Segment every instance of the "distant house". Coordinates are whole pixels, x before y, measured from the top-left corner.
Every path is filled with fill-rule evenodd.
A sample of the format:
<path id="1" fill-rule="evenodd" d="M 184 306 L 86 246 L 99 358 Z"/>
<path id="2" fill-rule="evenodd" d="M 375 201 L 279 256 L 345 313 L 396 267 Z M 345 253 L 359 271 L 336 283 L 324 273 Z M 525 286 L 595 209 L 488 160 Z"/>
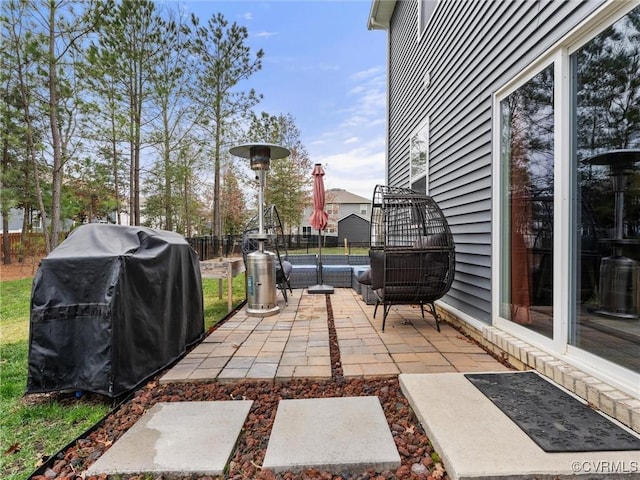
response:
<path id="1" fill-rule="evenodd" d="M 325 194 L 325 211 L 328 215 L 328 223 L 323 235 L 330 236 L 338 236 L 338 224 L 339 220 L 352 214 L 355 214 L 368 219 L 371 212 L 371 200 L 352 193 L 342 189 L 328 189 Z M 305 237 L 317 234 L 310 225 L 309 221 L 313 208 L 311 205 L 306 207 L 303 213 L 301 227 L 301 231 Z"/>
<path id="2" fill-rule="evenodd" d="M 24 218 L 24 209 L 11 208 L 9 211 L 8 220 L 8 229 L 9 233 L 18 233 L 22 231 L 23 224 Z M 4 221 L 2 213 L 0 211 L 0 225 Z"/>
<path id="3" fill-rule="evenodd" d="M 362 244 L 370 242 L 370 219 L 354 213 L 352 213 L 342 218 L 338 222 L 338 245 L 344 245 L 345 240 L 349 243 L 360 243 Z"/>
<path id="4" fill-rule="evenodd" d="M 613 386 L 629 404 L 640 401 L 640 337 L 637 327 L 640 308 L 640 162 L 629 160 L 619 163 L 598 155 L 621 149 L 640 149 L 639 97 L 640 9 L 639 1 L 521 1 L 513 2 L 422 0 L 414 1 L 372 0 L 368 28 L 387 30 L 387 133 L 386 172 L 389 185 L 416 189 L 429 194 L 439 204 L 448 220 L 456 243 L 456 274 L 451 290 L 438 304 L 445 315 L 494 350 L 510 356 L 515 364 L 567 380 L 566 386 L 593 402 L 605 410 L 616 401 L 603 392 Z M 614 184 L 624 191 L 624 205 L 614 200 Z M 619 419 L 629 424 L 629 409 L 621 403 Z M 626 175 L 626 182 L 612 183 L 614 170 Z M 635 271 L 623 281 L 618 281 L 626 264 Z"/>

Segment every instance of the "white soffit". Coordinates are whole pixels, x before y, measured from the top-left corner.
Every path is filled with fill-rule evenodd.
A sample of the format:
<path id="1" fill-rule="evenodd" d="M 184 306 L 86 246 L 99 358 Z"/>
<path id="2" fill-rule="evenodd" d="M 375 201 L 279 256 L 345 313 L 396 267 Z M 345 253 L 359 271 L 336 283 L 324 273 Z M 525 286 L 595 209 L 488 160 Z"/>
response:
<path id="1" fill-rule="evenodd" d="M 380 29 L 388 30 L 391 17 L 395 8 L 396 0 L 372 0 L 371 8 L 367 25 L 369 30 Z"/>

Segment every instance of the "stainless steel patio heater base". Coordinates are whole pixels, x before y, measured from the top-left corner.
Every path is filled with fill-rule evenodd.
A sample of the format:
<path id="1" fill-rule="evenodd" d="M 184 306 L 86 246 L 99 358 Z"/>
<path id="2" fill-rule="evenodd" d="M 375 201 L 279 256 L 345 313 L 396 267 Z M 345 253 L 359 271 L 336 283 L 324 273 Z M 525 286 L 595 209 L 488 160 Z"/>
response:
<path id="1" fill-rule="evenodd" d="M 640 318 L 640 263 L 630 258 L 621 256 L 604 257 L 601 262 L 599 287 L 601 294 L 600 306 L 594 313 L 615 318 L 634 320 Z"/>
<path id="2" fill-rule="evenodd" d="M 256 251 L 247 255 L 246 269 L 247 281 L 247 302 L 246 313 L 250 316 L 269 316 L 278 313 L 281 308 L 277 305 L 275 283 L 276 276 L 275 265 L 275 254 L 268 251 Z"/>

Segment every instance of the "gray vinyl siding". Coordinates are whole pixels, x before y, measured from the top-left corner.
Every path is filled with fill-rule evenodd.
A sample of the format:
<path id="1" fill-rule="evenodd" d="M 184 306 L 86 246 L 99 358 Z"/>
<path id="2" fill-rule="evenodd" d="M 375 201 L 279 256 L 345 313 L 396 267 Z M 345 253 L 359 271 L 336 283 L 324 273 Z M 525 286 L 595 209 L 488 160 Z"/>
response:
<path id="1" fill-rule="evenodd" d="M 390 25 L 388 137 L 388 180 L 391 186 L 409 186 L 409 137 L 425 118 L 429 117 L 429 193 L 438 202 L 448 220 L 456 242 L 456 279 L 444 301 L 477 319 L 489 322 L 491 317 L 491 302 L 492 94 L 552 46 L 603 2 L 599 0 L 585 2 L 535 1 L 463 1 L 443 0 L 439 2 L 424 33 L 418 36 L 418 1 L 397 1 Z M 423 81 L 427 71 L 430 77 L 429 87 L 425 89 Z"/>

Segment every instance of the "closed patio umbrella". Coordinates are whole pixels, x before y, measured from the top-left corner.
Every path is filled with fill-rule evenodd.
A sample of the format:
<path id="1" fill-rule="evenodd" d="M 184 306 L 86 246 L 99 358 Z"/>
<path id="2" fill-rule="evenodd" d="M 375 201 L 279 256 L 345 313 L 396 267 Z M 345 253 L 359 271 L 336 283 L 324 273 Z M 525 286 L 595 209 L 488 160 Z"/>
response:
<path id="1" fill-rule="evenodd" d="M 318 284 L 308 288 L 308 292 L 312 294 L 332 294 L 334 290 L 333 286 L 324 285 L 323 280 L 322 256 L 321 249 L 322 240 L 321 235 L 327 224 L 328 216 L 324 210 L 325 204 L 325 193 L 323 177 L 325 173 L 322 168 L 321 164 L 316 164 L 312 173 L 314 178 L 313 191 L 313 211 L 309 219 L 311 226 L 318 230 L 318 242 L 319 252 L 317 265 L 318 273 Z"/>

